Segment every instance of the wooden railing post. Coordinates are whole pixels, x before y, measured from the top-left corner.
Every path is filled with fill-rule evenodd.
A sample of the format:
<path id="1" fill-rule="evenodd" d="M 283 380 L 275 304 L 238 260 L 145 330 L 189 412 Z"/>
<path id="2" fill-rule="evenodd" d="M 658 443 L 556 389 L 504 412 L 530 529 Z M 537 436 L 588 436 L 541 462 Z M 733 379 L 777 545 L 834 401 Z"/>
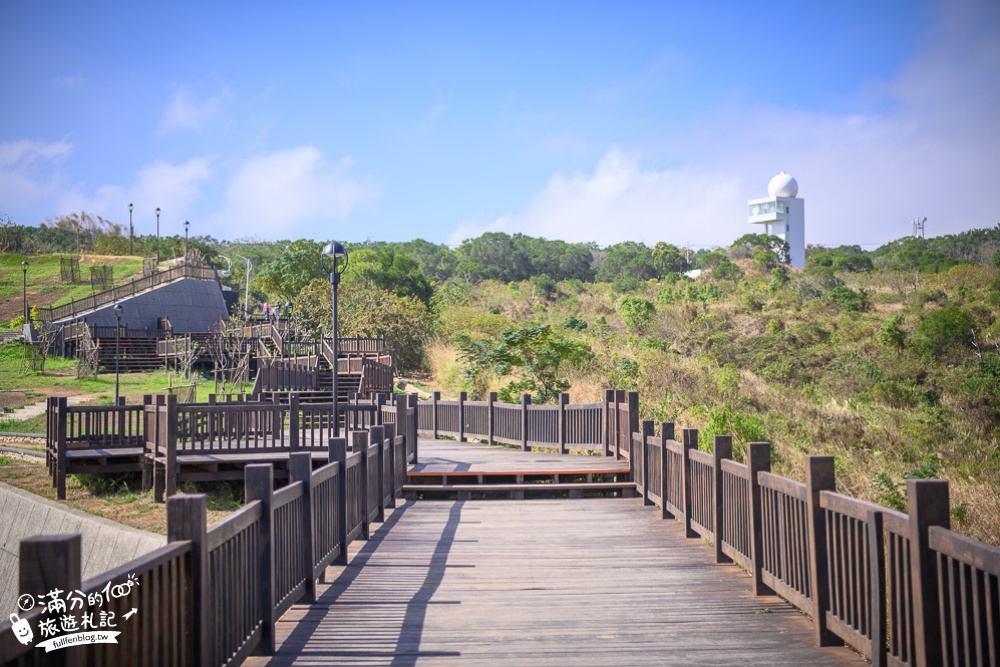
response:
<path id="1" fill-rule="evenodd" d="M 381 426 L 369 426 L 369 436 L 371 444 L 378 444 L 375 464 L 377 466 L 378 474 L 377 479 L 378 507 L 376 520 L 381 523 L 385 521 L 384 506 L 385 491 L 384 484 L 384 476 L 385 464 L 384 449 L 383 445 L 384 441 L 384 428 Z"/>
<path id="2" fill-rule="evenodd" d="M 70 535 L 38 535 L 21 540 L 19 552 L 19 593 L 36 596 L 45 595 L 50 591 L 57 589 L 67 594 L 80 589 L 82 580 L 81 534 Z M 85 664 L 86 655 L 81 648 L 71 647 L 57 652 L 52 656 L 56 660 L 44 660 L 45 664 L 63 665 L 67 667 Z M 5 621 L 8 611 L 4 610 Z M 36 633 L 36 641 L 41 640 Z"/>
<path id="3" fill-rule="evenodd" d="M 666 442 L 675 440 L 675 424 L 672 422 L 661 422 L 660 427 L 660 445 L 661 465 L 659 470 L 654 473 L 660 475 L 661 485 L 661 519 L 671 519 L 675 516 L 667 509 L 668 487 L 667 463 L 669 454 Z"/>
<path id="4" fill-rule="evenodd" d="M 58 397 L 57 402 L 58 418 L 57 423 L 56 446 L 56 474 L 57 498 L 63 501 L 66 497 L 67 453 L 67 434 L 68 402 L 66 397 Z"/>
<path id="5" fill-rule="evenodd" d="M 259 535 L 258 558 L 260 565 L 260 578 L 258 591 L 261 617 L 263 621 L 259 649 L 263 655 L 273 655 L 276 648 L 275 625 L 275 566 L 273 490 L 273 468 L 271 464 L 250 464 L 245 467 L 245 491 L 247 503 L 257 500 L 261 501 L 261 525 Z"/>
<path id="6" fill-rule="evenodd" d="M 605 390 L 604 395 L 604 404 L 602 412 L 602 441 L 604 456 L 611 456 L 611 441 L 614 438 L 609 435 L 609 431 L 613 428 L 614 421 L 614 417 L 609 406 L 614 400 L 614 390 Z"/>
<path id="7" fill-rule="evenodd" d="M 165 414 L 164 418 L 166 422 L 164 427 L 166 452 L 165 463 L 165 492 L 167 497 L 175 495 L 177 490 L 177 466 L 176 461 L 177 451 L 178 419 L 177 394 L 168 394 L 165 398 Z"/>
<path id="8" fill-rule="evenodd" d="M 382 426 L 383 430 L 383 442 L 387 444 L 387 456 L 389 457 L 390 479 L 390 485 L 389 492 L 390 502 L 388 507 L 395 508 L 396 504 L 396 465 L 405 465 L 405 459 L 403 462 L 397 461 L 395 454 L 395 424 L 386 424 Z"/>
<path id="9" fill-rule="evenodd" d="M 292 452 L 298 451 L 300 446 L 300 405 L 298 393 L 291 393 L 289 397 L 289 447 Z"/>
<path id="10" fill-rule="evenodd" d="M 715 563 L 726 563 L 733 562 L 731 558 L 723 553 L 722 545 L 723 541 L 724 508 L 722 460 L 732 459 L 732 436 L 726 435 L 715 435 L 713 444 L 714 464 L 714 485 L 713 512 L 715 537 L 714 541 Z"/>
<path id="11" fill-rule="evenodd" d="M 939 526 L 950 529 L 950 515 L 949 486 L 946 480 L 907 480 L 910 551 L 910 572 L 913 602 L 913 622 L 915 646 L 915 666 L 920 667 L 929 667 L 943 663 L 941 616 L 939 609 L 938 571 L 934 552 L 929 548 L 929 526 Z"/>
<path id="12" fill-rule="evenodd" d="M 313 576 L 315 562 L 313 526 L 314 510 L 312 503 L 312 455 L 308 452 L 296 452 L 289 455 L 289 476 L 292 483 L 301 481 L 303 485 L 302 510 L 302 536 L 303 570 L 306 574 L 306 582 L 305 599 L 310 604 L 316 602 L 316 582 Z"/>
<path id="13" fill-rule="evenodd" d="M 459 393 L 458 402 L 459 423 L 458 442 L 466 442 L 466 426 L 465 403 L 467 399 L 467 392 L 463 391 Z"/>
<path id="14" fill-rule="evenodd" d="M 347 443 L 346 438 L 338 437 L 329 439 L 328 448 L 328 461 L 339 463 L 339 480 L 337 496 L 337 509 L 338 541 L 341 546 L 340 553 L 333 562 L 337 565 L 348 565 L 347 538 L 348 533 L 347 520 L 347 472 L 346 468 L 347 458 Z"/>
<path id="15" fill-rule="evenodd" d="M 193 634 L 193 650 L 197 664 L 208 665 L 211 660 L 211 639 L 214 635 L 212 628 L 215 619 L 211 609 L 208 577 L 209 569 L 207 542 L 207 500 L 204 494 L 173 496 L 167 500 L 167 542 L 184 541 L 191 541 L 191 597 L 193 605 L 193 616 L 191 623 Z"/>
<path id="16" fill-rule="evenodd" d="M 361 539 L 368 540 L 370 536 L 369 503 L 368 472 L 369 465 L 371 464 L 368 457 L 368 433 L 364 431 L 355 431 L 351 433 L 351 439 L 352 451 L 356 453 L 360 452 L 361 456 L 360 469 L 360 477 L 361 481 L 360 488 L 360 504 L 362 508 L 362 530 Z"/>
<path id="17" fill-rule="evenodd" d="M 646 420 L 641 423 L 642 454 L 641 452 L 642 468 L 637 473 L 641 474 L 642 491 L 643 505 L 653 505 L 649 492 L 649 481 L 652 475 L 647 454 L 646 443 L 647 438 L 654 436 L 654 422 L 650 420 Z M 633 455 L 632 460 L 635 460 Z"/>
<path id="18" fill-rule="evenodd" d="M 682 456 L 682 475 L 685 533 L 686 538 L 695 538 L 699 536 L 692 526 L 693 513 L 692 502 L 692 488 L 690 451 L 698 449 L 698 429 L 683 429 L 682 434 L 683 441 Z"/>
<path id="19" fill-rule="evenodd" d="M 620 405 L 625 402 L 625 390 L 616 389 L 614 393 L 614 441 L 612 445 L 616 460 L 621 458 L 621 433 L 623 429 L 627 428 L 627 425 L 622 423 L 621 412 Z"/>
<path id="20" fill-rule="evenodd" d="M 495 428 L 494 405 L 497 399 L 497 392 L 489 392 L 487 399 L 488 432 L 487 437 L 488 446 L 493 446 L 495 443 Z"/>
<path id="21" fill-rule="evenodd" d="M 828 572 L 828 546 L 826 536 L 826 513 L 820 504 L 820 492 L 836 490 L 834 463 L 834 456 L 806 456 L 806 496 L 810 566 L 809 575 L 813 606 L 813 620 L 815 640 L 819 646 L 832 646 L 844 644 L 827 626 L 826 614 L 830 607 L 830 596 Z"/>
<path id="22" fill-rule="evenodd" d="M 628 437 L 622 440 L 627 443 L 631 452 L 632 434 L 639 432 L 639 393 L 634 391 L 627 394 L 628 416 L 627 433 Z"/>
<path id="23" fill-rule="evenodd" d="M 526 393 L 522 394 L 521 407 L 522 443 L 521 443 L 523 451 L 529 451 L 528 439 L 528 430 L 529 424 L 528 411 L 529 413 L 528 407 L 531 403 L 531 395 Z"/>
<path id="24" fill-rule="evenodd" d="M 441 393 L 442 392 L 436 391 L 432 393 L 432 439 L 436 440 L 438 437 L 438 402 L 440 401 Z"/>
<path id="25" fill-rule="evenodd" d="M 870 510 L 867 513 L 867 530 L 869 545 L 869 576 L 871 639 L 871 659 L 873 667 L 886 667 L 887 643 L 886 572 L 885 534 L 883 524 L 883 512 Z"/>
<path id="26" fill-rule="evenodd" d="M 416 393 L 411 393 L 406 398 L 405 402 L 409 408 L 414 412 L 408 423 L 404 419 L 404 424 L 407 431 L 407 438 L 412 437 L 414 457 L 412 462 L 415 466 L 418 462 L 419 452 L 419 437 L 418 433 L 419 415 L 419 399 Z"/>
<path id="27" fill-rule="evenodd" d="M 558 417 L 558 442 L 560 454 L 568 454 L 567 443 L 566 406 L 569 402 L 570 397 L 568 393 L 560 393 L 558 405 L 559 406 Z"/>
<path id="28" fill-rule="evenodd" d="M 754 595 L 773 594 L 773 591 L 762 581 L 763 553 L 762 495 L 757 475 L 760 471 L 770 472 L 770 444 L 765 442 L 751 442 L 747 447 L 749 482 L 750 528 L 750 538 L 753 591 Z"/>

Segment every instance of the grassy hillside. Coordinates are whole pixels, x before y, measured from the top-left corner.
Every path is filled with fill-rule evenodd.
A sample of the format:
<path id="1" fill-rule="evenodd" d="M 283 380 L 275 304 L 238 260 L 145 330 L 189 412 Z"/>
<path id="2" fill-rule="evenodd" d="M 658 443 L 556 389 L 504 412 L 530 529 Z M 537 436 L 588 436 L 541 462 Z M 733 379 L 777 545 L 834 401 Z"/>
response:
<path id="1" fill-rule="evenodd" d="M 633 291 L 616 294 L 608 283 L 561 282 L 550 289 L 531 282 L 503 284 L 489 281 L 439 294 L 437 339 L 429 355 L 434 383 L 451 392 L 501 390 L 517 375 L 464 361 L 452 341 L 463 332 L 492 346 L 503 328 L 549 325 L 555 334 L 589 345 L 590 354 L 566 372 L 573 401 L 597 401 L 602 389 L 613 386 L 640 391 L 642 419 L 675 421 L 679 426 L 701 428 L 700 446 L 709 448 L 714 434 L 733 433 L 739 457 L 748 441 L 772 441 L 775 470 L 802 479 L 805 454 L 827 454 L 836 456 L 839 490 L 890 506 L 903 507 L 905 478 L 941 476 L 950 479 L 956 526 L 970 534 L 1000 545 L 1000 368 L 996 270 L 966 263 L 935 275 L 881 271 L 860 273 L 794 272 L 755 266 L 750 260 L 736 260 L 739 270 L 712 271 L 694 281 L 680 278 L 647 281 Z"/>
<path id="2" fill-rule="evenodd" d="M 60 255 L 55 254 L 39 255 L 24 255 L 17 253 L 1 253 L 0 258 L 0 322 L 5 323 L 23 314 L 22 293 L 24 276 L 21 261 L 28 261 L 27 282 L 27 298 L 29 307 L 58 305 L 90 295 L 92 291 L 89 281 L 89 268 L 96 264 L 106 264 L 112 266 L 116 285 L 131 279 L 142 271 L 142 259 L 138 257 L 87 255 L 79 256 L 82 284 L 63 283 L 60 276 Z"/>

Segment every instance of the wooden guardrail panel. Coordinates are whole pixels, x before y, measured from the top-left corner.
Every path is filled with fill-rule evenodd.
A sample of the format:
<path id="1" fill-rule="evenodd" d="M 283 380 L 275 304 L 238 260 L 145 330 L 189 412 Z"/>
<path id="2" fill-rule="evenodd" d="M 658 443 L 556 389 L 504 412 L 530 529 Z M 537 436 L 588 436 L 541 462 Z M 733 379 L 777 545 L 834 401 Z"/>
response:
<path id="1" fill-rule="evenodd" d="M 722 550 L 724 554 L 745 568 L 751 568 L 750 511 L 748 500 L 749 494 L 749 471 L 746 465 L 729 459 L 722 461 L 723 501 Z"/>
<path id="2" fill-rule="evenodd" d="M 765 584 L 807 613 L 812 614 L 814 609 L 809 574 L 810 559 L 805 484 L 766 472 L 760 472 L 757 479 L 761 488 L 762 526 L 762 578 Z"/>
<path id="3" fill-rule="evenodd" d="M 715 514 L 714 510 L 715 500 L 715 459 L 713 454 L 692 449 L 689 453 L 690 462 L 691 510 L 690 512 L 692 527 L 701 537 L 711 541 L 715 541 Z"/>
<path id="4" fill-rule="evenodd" d="M 292 483 L 273 493 L 273 507 L 274 515 L 273 526 L 274 544 L 275 616 L 279 617 L 306 592 L 306 583 L 312 576 L 311 567 L 307 572 L 305 562 L 312 563 L 312 554 L 304 555 L 303 550 L 312 545 L 305 540 L 305 530 L 302 516 L 305 509 L 305 483 L 300 480 Z"/>

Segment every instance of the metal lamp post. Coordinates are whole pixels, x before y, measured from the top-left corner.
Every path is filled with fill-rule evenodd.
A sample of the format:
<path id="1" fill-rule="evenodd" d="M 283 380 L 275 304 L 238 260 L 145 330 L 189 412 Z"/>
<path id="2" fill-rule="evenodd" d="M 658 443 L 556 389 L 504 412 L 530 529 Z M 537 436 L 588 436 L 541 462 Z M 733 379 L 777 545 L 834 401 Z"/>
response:
<path id="1" fill-rule="evenodd" d="M 332 288 L 332 364 L 332 417 L 333 437 L 339 437 L 339 420 L 337 382 L 338 368 L 338 330 L 337 305 L 338 290 L 341 274 L 346 270 L 348 261 L 348 254 L 343 245 L 338 242 L 332 241 L 323 248 L 322 255 L 333 258 L 333 271 L 328 275 Z M 339 261 L 343 257 L 343 264 Z"/>
<path id="2" fill-rule="evenodd" d="M 130 228 L 129 241 L 129 255 L 131 256 L 133 253 L 133 204 L 129 202 L 128 209 L 129 209 L 130 223 L 129 230 Z"/>
<path id="3" fill-rule="evenodd" d="M 249 317 L 248 313 L 249 301 L 249 294 L 250 274 L 252 269 L 252 265 L 249 259 L 238 254 L 236 254 L 236 258 L 243 259 L 246 263 L 246 281 L 244 305 L 244 318 L 246 321 Z"/>
<path id="4" fill-rule="evenodd" d="M 156 218 L 156 260 L 158 266 L 160 262 L 160 243 L 159 222 L 161 210 L 158 206 L 155 210 Z"/>
<path id="5" fill-rule="evenodd" d="M 116 338 L 115 373 L 115 405 L 117 406 L 119 402 L 120 388 L 119 376 L 120 364 L 120 344 L 121 318 L 123 310 L 121 303 L 114 305 L 113 311 L 116 317 Z"/>
<path id="6" fill-rule="evenodd" d="M 23 274 L 23 304 L 24 318 L 25 322 L 29 322 L 29 313 L 27 305 L 26 296 L 26 276 L 28 264 L 27 261 L 22 261 L 21 263 Z"/>
<path id="7" fill-rule="evenodd" d="M 188 244 L 189 230 L 190 222 L 186 220 L 184 224 L 185 232 L 185 237 L 184 254 L 185 264 L 187 263 L 188 253 Z"/>

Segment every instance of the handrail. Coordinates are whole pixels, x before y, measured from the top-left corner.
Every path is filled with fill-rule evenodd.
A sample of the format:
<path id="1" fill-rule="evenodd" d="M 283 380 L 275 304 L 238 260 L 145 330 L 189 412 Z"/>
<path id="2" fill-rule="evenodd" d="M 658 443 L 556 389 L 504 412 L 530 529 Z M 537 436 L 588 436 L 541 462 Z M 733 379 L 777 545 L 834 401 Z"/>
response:
<path id="1" fill-rule="evenodd" d="M 57 306 L 39 308 L 39 320 L 43 322 L 53 322 L 78 315 L 135 295 L 163 284 L 183 278 L 192 278 L 206 280 L 218 280 L 217 271 L 211 268 L 182 264 L 160 272 L 133 280 L 123 285 Z"/>
<path id="2" fill-rule="evenodd" d="M 755 595 L 777 593 L 812 618 L 818 645 L 847 642 L 875 664 L 927 665 L 963 663 L 960 657 L 992 645 L 1000 634 L 1000 616 L 996 612 L 996 582 L 1000 574 L 1000 549 L 950 531 L 948 484 L 945 480 L 908 480 L 907 514 L 836 493 L 833 456 L 807 456 L 805 483 L 770 472 L 770 446 L 766 443 L 748 443 L 746 464 L 732 461 L 732 437 L 716 435 L 713 452 L 698 451 L 697 430 L 683 428 L 683 444 L 672 441 L 674 424 L 660 424 L 661 436 L 654 436 L 654 423 L 646 421 L 629 436 L 636 487 L 647 502 L 661 505 L 664 517 L 684 522 L 686 536 L 714 542 L 716 563 L 735 561 L 749 573 Z M 608 404 L 609 411 L 618 409 L 617 399 Z M 975 659 L 969 664 L 987 664 Z"/>
<path id="3" fill-rule="evenodd" d="M 137 666 L 155 663 L 240 666 L 252 653 L 274 654 L 276 622 L 295 602 L 316 602 L 316 584 L 330 564 L 348 565 L 348 546 L 354 539 L 369 539 L 373 522 L 385 521 L 385 508 L 394 508 L 407 469 L 406 440 L 415 431 L 416 412 L 405 412 L 406 425 L 397 437 L 394 427 L 373 426 L 352 435 L 355 452 L 349 452 L 345 438 L 333 438 L 327 445 L 328 464 L 313 471 L 311 452 L 293 452 L 288 460 L 289 483 L 276 491 L 273 464 L 249 464 L 244 471 L 247 501 L 243 508 L 208 528 L 205 495 L 178 495 L 167 500 L 167 545 L 81 582 L 82 539 L 80 535 L 37 536 L 20 544 L 19 581 L 39 583 L 66 593 L 65 610 L 73 615 L 70 597 L 78 593 L 95 617 L 111 617 L 121 641 L 105 644 L 97 643 L 76 649 L 80 664 Z M 0 624 L 0 662 L 19 665 L 26 658 L 38 658 L 40 647 L 19 643 L 5 617 Z M 39 605 L 20 615 L 39 632 L 46 606 Z M 62 624 L 55 629 L 57 639 L 80 627 Z M 147 417 L 155 414 L 167 405 L 138 406 Z M 143 623 L 121 623 L 139 609 Z M 20 593 L 38 595 L 46 591 L 21 589 Z M 102 596 L 101 602 L 87 601 Z"/>

